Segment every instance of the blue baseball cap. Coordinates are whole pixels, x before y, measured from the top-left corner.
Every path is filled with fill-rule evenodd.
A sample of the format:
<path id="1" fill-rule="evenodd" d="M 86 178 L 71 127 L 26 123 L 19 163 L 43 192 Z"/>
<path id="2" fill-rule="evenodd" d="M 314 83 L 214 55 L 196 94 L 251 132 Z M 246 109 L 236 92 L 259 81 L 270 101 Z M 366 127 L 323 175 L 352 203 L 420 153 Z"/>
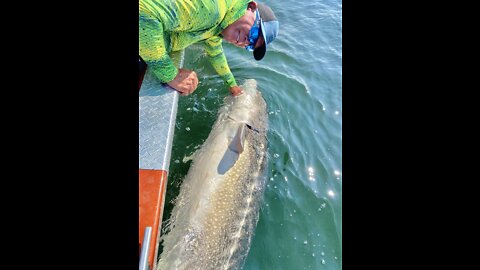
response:
<path id="1" fill-rule="evenodd" d="M 267 45 L 273 41 L 276 37 L 278 35 L 279 23 L 274 13 L 271 8 L 264 4 L 258 2 L 257 7 L 257 12 L 259 12 L 260 18 L 260 31 L 264 39 L 263 45 L 259 47 L 254 49 L 253 54 L 255 60 L 259 61 L 264 57 L 266 53 Z"/>

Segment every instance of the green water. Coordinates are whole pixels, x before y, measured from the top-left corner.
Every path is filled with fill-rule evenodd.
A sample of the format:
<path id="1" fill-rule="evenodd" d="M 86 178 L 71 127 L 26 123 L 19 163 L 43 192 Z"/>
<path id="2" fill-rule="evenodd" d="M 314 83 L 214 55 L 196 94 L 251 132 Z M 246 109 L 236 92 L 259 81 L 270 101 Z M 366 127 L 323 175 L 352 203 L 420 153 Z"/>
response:
<path id="1" fill-rule="evenodd" d="M 255 61 L 250 53 L 224 42 L 224 47 L 230 66 L 239 84 L 249 78 L 255 78 L 267 104 L 269 114 L 267 183 L 258 223 L 244 269 L 342 269 L 342 110 L 342 23 L 342 1 L 288 1 L 264 1 L 271 6 L 280 22 L 280 33 L 262 61 Z M 195 70 L 201 83 L 193 95 L 180 98 L 176 123 L 163 221 L 167 220 L 173 206 L 171 202 L 178 193 L 181 182 L 192 161 L 184 163 L 183 159 L 196 151 L 206 139 L 216 118 L 216 113 L 228 91 L 209 64 L 201 47 L 195 45 L 186 50 L 184 67 Z"/>

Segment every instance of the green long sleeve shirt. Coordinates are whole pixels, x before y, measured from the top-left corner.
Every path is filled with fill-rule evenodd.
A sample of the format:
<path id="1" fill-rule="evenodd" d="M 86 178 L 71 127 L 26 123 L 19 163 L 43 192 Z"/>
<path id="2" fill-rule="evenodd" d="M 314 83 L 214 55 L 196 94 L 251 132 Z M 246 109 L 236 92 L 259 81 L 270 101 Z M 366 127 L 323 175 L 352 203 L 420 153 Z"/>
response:
<path id="1" fill-rule="evenodd" d="M 139 54 L 158 78 L 163 82 L 168 82 L 174 79 L 178 72 L 169 56 L 169 52 L 181 50 L 194 43 L 202 42 L 211 64 L 229 87 L 237 85 L 229 67 L 223 51 L 221 33 L 224 29 L 245 14 L 248 4 L 252 0 L 139 0 Z"/>

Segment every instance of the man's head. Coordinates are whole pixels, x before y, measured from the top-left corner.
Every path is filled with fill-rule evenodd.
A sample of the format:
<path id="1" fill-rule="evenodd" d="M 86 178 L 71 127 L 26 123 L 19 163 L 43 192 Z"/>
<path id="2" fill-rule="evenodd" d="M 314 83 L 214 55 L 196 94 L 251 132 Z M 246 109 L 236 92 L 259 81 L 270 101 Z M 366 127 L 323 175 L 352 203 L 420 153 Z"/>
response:
<path id="1" fill-rule="evenodd" d="M 225 28 L 222 32 L 223 38 L 228 42 L 236 46 L 245 48 L 250 51 L 253 51 L 254 58 L 257 60 L 261 60 L 265 54 L 267 45 L 275 39 L 278 33 L 279 24 L 272 10 L 267 5 L 258 3 L 252 1 L 248 5 L 246 13 L 236 21 Z"/>

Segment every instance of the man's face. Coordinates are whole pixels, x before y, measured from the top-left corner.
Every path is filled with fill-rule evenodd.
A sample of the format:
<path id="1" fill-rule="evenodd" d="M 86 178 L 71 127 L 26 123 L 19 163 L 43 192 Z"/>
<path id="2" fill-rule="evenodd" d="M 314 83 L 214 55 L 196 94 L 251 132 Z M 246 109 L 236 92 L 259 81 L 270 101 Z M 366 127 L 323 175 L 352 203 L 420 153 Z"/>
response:
<path id="1" fill-rule="evenodd" d="M 255 22 L 255 18 L 256 14 L 255 10 L 248 8 L 245 14 L 236 21 L 230 25 L 222 31 L 223 39 L 228 42 L 236 46 L 244 48 L 250 43 L 248 39 L 250 30 Z M 263 43 L 263 37 L 261 34 L 255 47 L 260 47 Z"/>

